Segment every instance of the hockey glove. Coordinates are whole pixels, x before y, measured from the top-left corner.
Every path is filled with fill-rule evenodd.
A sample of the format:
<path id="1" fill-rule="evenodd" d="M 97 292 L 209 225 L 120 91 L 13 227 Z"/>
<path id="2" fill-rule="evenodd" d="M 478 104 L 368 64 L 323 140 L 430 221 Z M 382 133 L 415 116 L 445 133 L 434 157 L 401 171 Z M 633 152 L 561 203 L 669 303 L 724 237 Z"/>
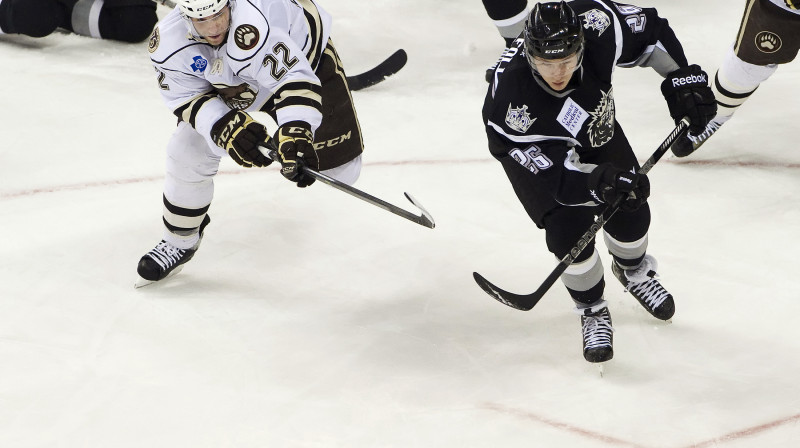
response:
<path id="1" fill-rule="evenodd" d="M 263 154 L 259 149 L 259 145 L 264 145 L 268 139 L 268 131 L 263 125 L 253 120 L 251 116 L 245 112 L 234 110 L 227 113 L 214 124 L 211 131 L 212 140 L 220 147 L 226 150 L 230 157 L 238 164 L 245 167 L 265 167 L 272 163 L 271 159 Z"/>
<path id="2" fill-rule="evenodd" d="M 683 117 L 688 117 L 690 122 L 689 131 L 694 135 L 700 134 L 705 128 L 708 122 L 716 115 L 717 107 L 714 95 L 709 83 L 708 75 L 697 65 L 690 65 L 669 73 L 661 85 L 661 91 L 666 100 L 671 116 L 677 125 Z"/>
<path id="3" fill-rule="evenodd" d="M 619 169 L 610 164 L 606 163 L 597 166 L 590 174 L 587 182 L 591 195 L 602 203 L 613 204 L 619 195 L 626 195 L 620 206 L 621 210 L 627 212 L 636 210 L 645 203 L 650 194 L 650 187 L 649 180 L 646 175 L 633 173 Z"/>
<path id="4" fill-rule="evenodd" d="M 292 182 L 296 182 L 298 187 L 304 188 L 314 183 L 315 179 L 305 173 L 302 168 L 306 166 L 317 171 L 320 163 L 312 143 L 313 139 L 310 124 L 300 121 L 293 121 L 280 126 L 275 137 L 278 147 L 278 158 L 281 164 L 281 174 Z"/>

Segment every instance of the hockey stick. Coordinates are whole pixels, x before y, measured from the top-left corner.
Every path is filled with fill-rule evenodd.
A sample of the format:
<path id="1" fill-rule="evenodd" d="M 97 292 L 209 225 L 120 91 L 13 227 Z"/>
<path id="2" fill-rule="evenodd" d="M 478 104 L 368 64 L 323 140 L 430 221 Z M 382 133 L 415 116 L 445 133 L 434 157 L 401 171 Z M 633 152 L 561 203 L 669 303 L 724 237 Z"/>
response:
<path id="1" fill-rule="evenodd" d="M 390 76 L 401 70 L 405 65 L 407 61 L 407 54 L 403 49 L 399 49 L 386 59 L 372 68 L 362 73 L 352 76 L 347 76 L 346 78 L 350 91 L 356 91 L 361 90 L 372 86 L 381 82 Z M 151 0 L 157 3 L 173 9 L 177 6 L 173 0 Z"/>
<path id="2" fill-rule="evenodd" d="M 382 200 L 358 189 L 307 167 L 303 167 L 304 174 L 308 175 L 332 187 L 349 194 L 364 201 L 425 227 L 433 229 L 436 226 L 431 214 L 417 201 L 409 193 L 404 192 L 405 197 L 416 207 L 418 208 L 421 214 L 417 215 L 399 207 Z M 274 148 L 261 146 L 261 150 L 267 154 L 272 160 L 277 160 L 277 154 Z M 269 144 L 272 144 L 271 139 Z"/>
<path id="3" fill-rule="evenodd" d="M 519 310 L 528 311 L 534 307 L 551 287 L 573 262 L 606 223 L 618 210 L 626 195 L 619 195 L 613 203 L 609 205 L 564 257 L 536 291 L 526 295 L 512 293 L 501 289 L 476 272 L 473 272 L 473 277 L 478 285 L 488 294 L 498 301 L 508 306 Z M 684 118 L 637 172 L 646 175 L 669 149 L 675 140 L 689 125 L 688 119 Z"/>

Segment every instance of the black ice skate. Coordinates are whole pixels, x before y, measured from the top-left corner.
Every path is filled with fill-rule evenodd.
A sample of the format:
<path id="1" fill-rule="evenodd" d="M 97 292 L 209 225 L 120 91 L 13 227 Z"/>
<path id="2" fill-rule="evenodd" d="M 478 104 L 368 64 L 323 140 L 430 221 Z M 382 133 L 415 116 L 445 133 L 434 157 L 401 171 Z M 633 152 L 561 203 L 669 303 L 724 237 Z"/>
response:
<path id="1" fill-rule="evenodd" d="M 662 286 L 656 278 L 657 263 L 654 257 L 647 254 L 637 269 L 623 270 L 615 260 L 612 264 L 612 271 L 614 275 L 649 313 L 660 320 L 670 320 L 674 314 L 675 308 L 673 297 Z"/>
<path id="2" fill-rule="evenodd" d="M 204 228 L 210 223 L 210 219 L 207 214 L 203 220 L 200 227 L 200 238 L 196 244 L 191 248 L 187 249 L 180 249 L 176 247 L 164 240 L 158 243 L 155 248 L 150 251 L 141 258 L 138 264 L 137 271 L 139 278 L 135 284 L 136 289 L 137 288 L 162 280 L 167 277 L 175 275 L 181 271 L 184 264 L 188 262 L 195 254 L 202 240 L 203 232 Z"/>
<path id="3" fill-rule="evenodd" d="M 678 157 L 683 157 L 687 156 L 696 150 L 716 132 L 721 127 L 724 122 L 714 119 L 709 122 L 704 130 L 697 137 L 688 132 L 685 133 L 676 139 L 671 148 L 672 152 Z"/>
<path id="4" fill-rule="evenodd" d="M 581 318 L 583 338 L 583 352 L 585 360 L 592 363 L 599 363 L 607 361 L 613 358 L 613 330 L 611 317 L 605 301 L 601 301 L 599 305 L 594 306 L 590 308 L 579 308 L 575 310 L 581 314 Z"/>

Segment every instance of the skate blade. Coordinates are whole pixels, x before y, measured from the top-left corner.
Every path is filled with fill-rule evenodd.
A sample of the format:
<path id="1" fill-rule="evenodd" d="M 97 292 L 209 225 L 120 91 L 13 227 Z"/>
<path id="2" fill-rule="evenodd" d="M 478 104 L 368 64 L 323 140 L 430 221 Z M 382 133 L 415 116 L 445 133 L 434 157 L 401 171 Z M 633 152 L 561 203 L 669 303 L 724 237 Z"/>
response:
<path id="1" fill-rule="evenodd" d="M 154 283 L 162 282 L 172 277 L 177 274 L 183 269 L 183 265 L 180 265 L 171 272 L 165 278 L 158 281 L 147 280 L 137 275 L 137 279 L 134 284 L 134 288 L 137 289 L 147 286 Z"/>

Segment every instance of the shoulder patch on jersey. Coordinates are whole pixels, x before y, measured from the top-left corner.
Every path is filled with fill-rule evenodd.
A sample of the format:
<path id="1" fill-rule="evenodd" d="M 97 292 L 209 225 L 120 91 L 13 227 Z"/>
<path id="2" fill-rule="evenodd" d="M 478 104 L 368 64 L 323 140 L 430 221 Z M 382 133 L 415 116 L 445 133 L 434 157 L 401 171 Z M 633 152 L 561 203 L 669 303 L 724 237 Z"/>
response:
<path id="1" fill-rule="evenodd" d="M 155 27 L 149 39 L 148 45 L 148 49 L 149 53 L 154 53 L 157 49 L 159 45 L 160 41 L 160 35 L 159 28 Z"/>
<path id="2" fill-rule="evenodd" d="M 510 103 L 505 120 L 505 123 L 513 130 L 523 133 L 527 131 L 536 119 L 536 118 L 531 119 L 530 113 L 527 113 L 528 106 L 524 105 L 518 108 L 513 108 Z"/>
<path id="3" fill-rule="evenodd" d="M 589 114 L 575 102 L 571 98 L 567 98 L 567 100 L 563 106 L 556 120 L 574 137 L 576 137 L 583 124 L 589 116 Z"/>
<path id="4" fill-rule="evenodd" d="M 624 4 L 620 4 L 614 3 L 614 5 L 619 12 L 626 15 L 629 14 L 636 14 L 641 12 L 642 8 L 636 6 Z"/>
<path id="5" fill-rule="evenodd" d="M 258 44 L 260 35 L 258 30 L 254 25 L 244 24 L 237 27 L 234 32 L 234 41 L 239 48 L 246 51 L 252 49 Z"/>
<path id="6" fill-rule="evenodd" d="M 194 72 L 204 72 L 208 64 L 208 61 L 204 58 L 203 57 L 198 55 L 192 58 L 194 62 L 191 66 L 191 67 Z"/>
<path id="7" fill-rule="evenodd" d="M 611 21 L 608 15 L 602 11 L 597 9 L 596 8 L 579 15 L 584 19 L 584 29 L 593 29 L 598 31 L 598 36 L 603 34 L 603 32 L 611 25 Z"/>

